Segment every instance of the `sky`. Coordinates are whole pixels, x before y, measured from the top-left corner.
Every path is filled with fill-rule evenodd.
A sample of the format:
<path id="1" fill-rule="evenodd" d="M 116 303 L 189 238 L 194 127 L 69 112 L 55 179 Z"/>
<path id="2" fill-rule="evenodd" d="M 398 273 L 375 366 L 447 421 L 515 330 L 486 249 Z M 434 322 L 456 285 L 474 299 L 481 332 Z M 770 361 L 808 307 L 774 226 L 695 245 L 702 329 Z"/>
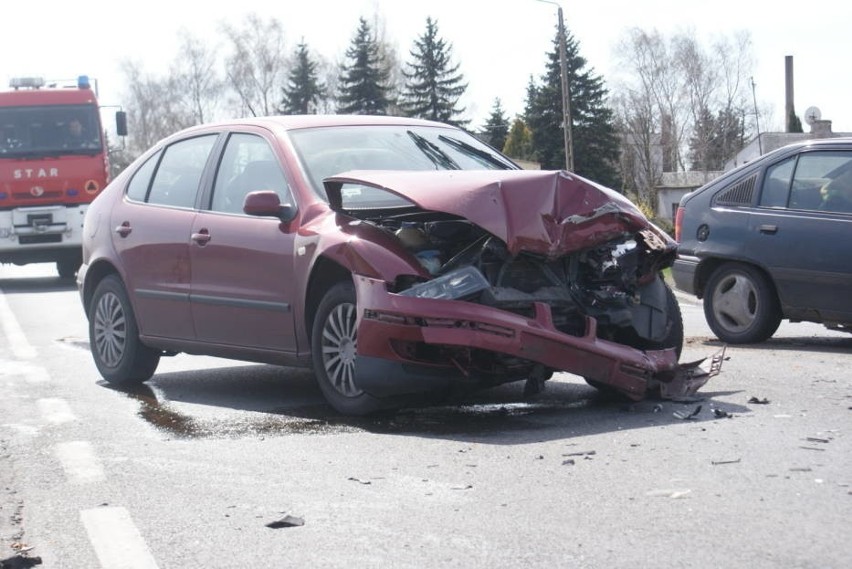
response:
<path id="1" fill-rule="evenodd" d="M 201 3 L 157 0 L 136 1 L 108 0 L 21 2 L 6 0 L 0 8 L 3 30 L 0 34 L 0 81 L 4 89 L 10 77 L 34 75 L 52 79 L 73 78 L 84 73 L 97 80 L 101 105 L 121 104 L 125 90 L 120 65 L 123 60 L 138 61 L 149 74 L 165 75 L 178 50 L 179 32 L 183 29 L 215 46 L 223 37 L 220 30 L 223 23 L 239 26 L 248 12 L 282 21 L 288 43 L 294 47 L 301 40 L 330 60 L 342 60 L 362 15 L 371 21 L 377 13 L 384 21 L 387 39 L 397 44 L 400 56 L 405 61 L 414 40 L 424 32 L 427 15 L 438 21 L 440 35 L 452 45 L 452 54 L 469 84 L 462 102 L 474 129 L 485 123 L 497 96 L 510 117 L 522 112 L 528 78 L 542 75 L 557 23 L 557 5 L 537 0 L 249 0 Z M 852 132 L 852 75 L 845 66 L 852 51 L 852 1 L 828 0 L 768 9 L 771 4 L 746 0 L 598 0 L 591 2 L 561 2 L 566 26 L 579 43 L 579 52 L 610 87 L 620 72 L 614 52 L 628 29 L 635 27 L 664 34 L 690 33 L 707 46 L 718 37 L 732 39 L 735 32 L 749 31 L 753 44 L 755 96 L 762 113 L 761 130 L 783 130 L 785 95 L 785 55 L 794 57 L 795 110 L 805 123 L 805 109 L 816 105 L 835 132 Z"/>

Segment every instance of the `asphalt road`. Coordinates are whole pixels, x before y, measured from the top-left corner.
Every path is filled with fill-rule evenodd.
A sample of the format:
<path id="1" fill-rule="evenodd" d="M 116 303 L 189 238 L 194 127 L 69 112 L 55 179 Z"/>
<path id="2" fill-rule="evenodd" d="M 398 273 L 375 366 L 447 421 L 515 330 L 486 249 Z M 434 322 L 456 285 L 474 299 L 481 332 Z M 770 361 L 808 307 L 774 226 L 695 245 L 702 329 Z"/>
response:
<path id="1" fill-rule="evenodd" d="M 759 346 L 728 348 L 729 360 L 693 403 L 647 401 L 631 404 L 602 398 L 579 378 L 560 373 L 541 394 L 525 399 L 521 383 L 481 392 L 444 406 L 405 410 L 388 417 L 365 419 L 338 418 L 324 403 L 308 372 L 189 356 L 166 358 L 150 383 L 130 393 L 112 389 L 99 378 L 88 351 L 85 320 L 74 286 L 55 278 L 51 265 L 0 266 L 0 536 L 0 560 L 40 557 L 45 568 L 298 567 L 849 567 L 852 563 L 852 337 L 807 324 L 784 324 L 775 338 Z M 706 357 L 720 347 L 705 325 L 699 304 L 681 297 L 688 338 L 683 359 Z"/>

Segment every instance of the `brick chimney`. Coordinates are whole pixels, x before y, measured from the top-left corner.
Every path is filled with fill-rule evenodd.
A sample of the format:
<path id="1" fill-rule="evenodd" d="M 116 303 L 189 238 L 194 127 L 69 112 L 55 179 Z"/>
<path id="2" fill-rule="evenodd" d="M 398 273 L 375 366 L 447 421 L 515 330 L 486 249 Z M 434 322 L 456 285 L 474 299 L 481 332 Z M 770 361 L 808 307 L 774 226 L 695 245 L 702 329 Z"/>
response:
<path id="1" fill-rule="evenodd" d="M 811 124 L 811 138 L 830 138 L 834 136 L 832 132 L 832 120 L 814 120 Z"/>

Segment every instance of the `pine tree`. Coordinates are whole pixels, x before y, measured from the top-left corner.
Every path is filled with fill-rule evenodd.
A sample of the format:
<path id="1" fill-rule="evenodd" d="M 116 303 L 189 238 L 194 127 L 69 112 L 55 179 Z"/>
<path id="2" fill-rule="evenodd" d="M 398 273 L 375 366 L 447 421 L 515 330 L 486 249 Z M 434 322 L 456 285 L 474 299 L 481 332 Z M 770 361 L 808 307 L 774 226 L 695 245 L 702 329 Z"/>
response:
<path id="1" fill-rule="evenodd" d="M 506 142 L 510 127 L 509 121 L 506 116 L 499 98 L 495 98 L 491 113 L 483 128 L 483 133 L 482 138 L 486 143 L 499 150 L 502 150 Z"/>
<path id="2" fill-rule="evenodd" d="M 503 153 L 512 158 L 519 160 L 534 160 L 534 153 L 532 147 L 532 133 L 524 121 L 518 117 L 514 121 L 508 133 L 506 140 L 502 149 Z"/>
<path id="3" fill-rule="evenodd" d="M 744 111 L 735 109 L 720 110 L 716 117 L 705 107 L 696 121 L 692 137 L 690 139 L 690 156 L 692 170 L 718 171 L 723 169 L 726 161 L 739 149 L 743 147 L 745 140 Z"/>
<path id="4" fill-rule="evenodd" d="M 387 71 L 383 68 L 378 45 L 366 20 L 362 16 L 357 32 L 345 54 L 348 61 L 342 67 L 339 82 L 339 112 L 343 114 L 356 114 L 377 115 L 387 113 L 389 102 L 386 92 Z"/>
<path id="5" fill-rule="evenodd" d="M 464 94 L 468 84 L 463 82 L 463 75 L 458 71 L 460 64 L 451 65 L 451 54 L 452 46 L 438 36 L 438 23 L 427 16 L 426 31 L 415 42 L 409 53 L 412 59 L 407 63 L 408 69 L 403 71 L 405 81 L 401 104 L 403 111 L 410 116 L 443 122 L 459 126 L 465 126 L 469 121 L 459 119 L 459 115 L 466 109 L 458 107 L 459 98 Z"/>
<path id="6" fill-rule="evenodd" d="M 789 116 L 789 128 L 788 132 L 793 133 L 803 133 L 803 127 L 800 119 L 796 113 L 794 109 L 791 109 Z"/>
<path id="7" fill-rule="evenodd" d="M 311 59 L 306 45 L 303 40 L 297 47 L 295 55 L 295 65 L 290 72 L 287 85 L 282 89 L 283 93 L 280 110 L 284 114 L 308 114 L 325 94 L 325 87 L 319 83 L 317 71 L 317 63 Z"/>
<path id="8" fill-rule="evenodd" d="M 587 68 L 587 61 L 579 55 L 578 44 L 571 34 L 565 31 L 566 58 L 571 107 L 574 167 L 576 173 L 599 183 L 615 188 L 621 186 L 617 166 L 619 158 L 619 143 L 613 112 L 605 103 L 607 92 L 602 79 Z M 558 32 L 554 42 L 554 49 L 548 55 L 546 71 L 541 78 L 541 86 L 531 82 L 528 88 L 526 108 L 526 121 L 533 134 L 533 147 L 537 158 L 544 169 L 565 168 L 561 82 L 559 54 L 559 40 Z"/>

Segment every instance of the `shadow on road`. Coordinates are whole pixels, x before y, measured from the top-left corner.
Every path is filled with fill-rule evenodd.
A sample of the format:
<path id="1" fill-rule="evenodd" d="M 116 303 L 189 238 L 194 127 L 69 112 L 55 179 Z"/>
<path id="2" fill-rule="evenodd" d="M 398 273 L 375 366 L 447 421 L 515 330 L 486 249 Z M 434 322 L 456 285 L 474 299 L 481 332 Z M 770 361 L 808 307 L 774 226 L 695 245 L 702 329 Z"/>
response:
<path id="1" fill-rule="evenodd" d="M 55 277 L 6 278 L 0 278 L 0 289 L 6 294 L 34 293 L 39 292 L 59 292 L 76 291 L 76 282 L 72 279 L 64 279 L 57 276 Z"/>
<path id="2" fill-rule="evenodd" d="M 832 336 L 814 337 L 810 336 L 796 337 L 775 337 L 761 343 L 751 344 L 728 345 L 728 355 L 737 350 L 758 351 L 771 351 L 775 350 L 832 353 L 852 351 L 852 335 L 847 337 L 839 336 Z M 705 346 L 719 348 L 724 344 L 715 337 L 692 337 L 686 339 L 686 347 Z"/>
<path id="3" fill-rule="evenodd" d="M 366 417 L 343 417 L 325 403 L 310 371 L 272 366 L 251 365 L 237 367 L 158 374 L 145 384 L 123 391 L 140 404 L 139 416 L 158 429 L 176 438 L 229 438 L 363 432 L 445 438 L 464 441 L 479 441 L 494 444 L 522 444 L 608 432 L 654 427 L 684 421 L 699 423 L 750 411 L 747 406 L 712 401 L 713 396 L 728 394 L 699 393 L 701 400 L 688 403 L 653 400 L 632 402 L 605 396 L 572 375 L 560 374 L 548 382 L 544 392 L 532 397 L 524 397 L 522 382 L 450 397 L 439 405 L 424 404 L 381 415 Z M 102 382 L 103 387 L 115 388 Z"/>

